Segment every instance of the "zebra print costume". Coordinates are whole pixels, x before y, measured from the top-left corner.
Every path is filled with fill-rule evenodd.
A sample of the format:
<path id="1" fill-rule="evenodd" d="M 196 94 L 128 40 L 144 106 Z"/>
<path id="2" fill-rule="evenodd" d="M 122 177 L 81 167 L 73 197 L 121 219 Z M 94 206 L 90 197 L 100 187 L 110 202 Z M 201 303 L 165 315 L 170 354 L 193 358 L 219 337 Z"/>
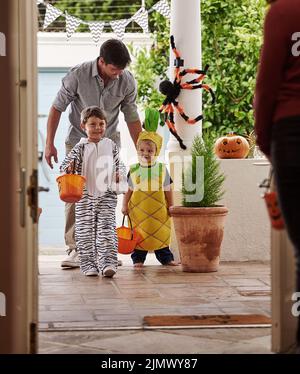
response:
<path id="1" fill-rule="evenodd" d="M 97 178 L 98 162 L 101 157 L 98 152 L 107 147 L 111 150 L 111 162 L 114 172 L 123 173 L 125 168 L 119 159 L 119 153 L 118 148 L 114 142 L 107 138 L 103 138 L 97 143 L 88 143 L 86 138 L 83 138 L 71 151 L 65 158 L 60 168 L 62 172 L 66 171 L 71 162 L 75 160 L 75 173 L 83 175 L 87 178 L 87 182 L 83 192 L 83 196 L 79 202 L 75 204 L 75 235 L 76 245 L 79 255 L 81 271 L 85 274 L 90 271 L 95 271 L 102 272 L 108 265 L 117 270 L 117 247 L 116 222 L 115 211 L 117 203 L 117 195 L 108 184 L 106 190 L 100 190 L 97 187 Z M 93 177 L 93 173 L 95 176 L 91 186 L 88 182 L 88 176 Z M 94 159 L 87 153 L 87 146 L 91 153 L 96 152 Z"/>

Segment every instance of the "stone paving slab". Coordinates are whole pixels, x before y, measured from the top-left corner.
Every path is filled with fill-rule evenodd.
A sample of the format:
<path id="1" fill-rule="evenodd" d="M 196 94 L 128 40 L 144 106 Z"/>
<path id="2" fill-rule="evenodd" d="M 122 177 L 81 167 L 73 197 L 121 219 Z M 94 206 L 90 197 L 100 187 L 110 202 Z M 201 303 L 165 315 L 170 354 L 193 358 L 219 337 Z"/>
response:
<path id="1" fill-rule="evenodd" d="M 131 263 L 130 256 L 121 256 L 124 264 L 119 268 L 115 277 L 111 279 L 99 277 L 86 277 L 80 273 L 79 269 L 64 270 L 60 268 L 60 263 L 64 256 L 40 255 L 40 327 L 44 330 L 82 328 L 94 326 L 98 328 L 115 328 L 119 326 L 126 327 L 142 327 L 143 317 L 147 315 L 167 315 L 236 314 L 259 314 L 270 315 L 270 288 L 268 284 L 270 277 L 270 267 L 268 263 L 238 262 L 222 263 L 218 272 L 212 273 L 191 273 L 183 272 L 180 266 L 174 267 L 160 266 L 154 255 L 149 254 L 147 258 L 147 264 L 141 269 L 135 269 Z"/>
<path id="2" fill-rule="evenodd" d="M 228 329 L 185 329 L 142 331 L 97 331 L 49 332 L 40 333 L 40 353 L 55 354 L 62 354 L 66 353 L 79 354 L 93 353 L 102 354 L 117 354 L 142 353 L 146 354 L 157 353 L 176 354 L 209 353 L 213 354 L 218 353 L 250 353 L 254 354 L 263 353 L 270 353 L 270 328 L 246 328 L 242 329 L 234 328 Z"/>

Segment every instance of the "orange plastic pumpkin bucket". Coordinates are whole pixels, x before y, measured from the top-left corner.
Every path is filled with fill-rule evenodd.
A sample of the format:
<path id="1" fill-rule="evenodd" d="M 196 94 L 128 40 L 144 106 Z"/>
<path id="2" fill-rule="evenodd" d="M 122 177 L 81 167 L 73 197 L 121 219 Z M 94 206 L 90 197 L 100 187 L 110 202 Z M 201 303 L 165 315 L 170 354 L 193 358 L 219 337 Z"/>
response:
<path id="1" fill-rule="evenodd" d="M 81 198 L 83 193 L 83 189 L 85 182 L 85 177 L 75 174 L 64 174 L 64 175 L 57 177 L 56 182 L 57 180 L 60 197 L 61 200 L 68 203 L 73 203 L 78 202 Z"/>
<path id="2" fill-rule="evenodd" d="M 274 191 L 270 191 L 272 192 L 267 192 L 263 195 L 266 204 L 270 220 L 271 220 L 271 224 L 274 229 L 280 230 L 284 228 L 284 222 L 279 206 L 277 197 L 277 193 Z"/>
<path id="3" fill-rule="evenodd" d="M 277 229 L 275 230 L 280 230 L 284 229 L 285 226 L 284 221 L 279 205 L 278 201 L 277 192 L 275 191 L 270 191 L 271 184 L 271 180 L 273 176 L 273 171 L 274 170 L 270 169 L 270 174 L 269 178 L 263 180 L 263 181 L 259 186 L 259 187 L 263 187 L 266 189 L 264 194 L 261 196 L 264 198 L 267 210 L 271 223 L 272 228 Z"/>
<path id="4" fill-rule="evenodd" d="M 130 227 L 128 227 L 124 226 L 125 214 L 123 217 L 122 226 L 117 228 L 118 244 L 118 252 L 121 254 L 131 254 L 134 250 L 136 246 L 142 239 L 141 235 L 134 229 L 133 230 L 132 225 L 130 217 L 128 215 L 128 220 L 130 224 Z"/>

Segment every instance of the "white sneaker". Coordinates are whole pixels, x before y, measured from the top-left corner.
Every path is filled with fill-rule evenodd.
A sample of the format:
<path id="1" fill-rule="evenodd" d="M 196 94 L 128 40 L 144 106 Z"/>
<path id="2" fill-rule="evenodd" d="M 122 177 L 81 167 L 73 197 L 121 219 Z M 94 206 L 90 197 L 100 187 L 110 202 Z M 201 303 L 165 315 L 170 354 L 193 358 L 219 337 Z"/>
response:
<path id="1" fill-rule="evenodd" d="M 96 269 L 92 269 L 87 271 L 84 273 L 86 276 L 98 276 L 99 274 L 97 270 Z"/>
<path id="2" fill-rule="evenodd" d="M 80 263 L 79 259 L 78 254 L 74 249 L 61 263 L 61 267 L 77 268 L 80 267 Z"/>
<path id="3" fill-rule="evenodd" d="M 106 277 L 112 278 L 116 273 L 116 271 L 113 267 L 109 266 L 107 266 L 103 271 L 103 276 Z"/>

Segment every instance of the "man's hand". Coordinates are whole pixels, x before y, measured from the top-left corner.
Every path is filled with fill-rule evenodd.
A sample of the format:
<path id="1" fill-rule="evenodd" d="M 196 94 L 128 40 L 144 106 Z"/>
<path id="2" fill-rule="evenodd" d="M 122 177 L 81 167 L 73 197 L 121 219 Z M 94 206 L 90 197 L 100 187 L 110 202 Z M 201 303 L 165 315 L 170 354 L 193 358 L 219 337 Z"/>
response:
<path id="1" fill-rule="evenodd" d="M 52 145 L 46 145 L 45 150 L 45 156 L 46 162 L 47 162 L 51 169 L 53 169 L 52 158 L 53 157 L 55 162 L 58 163 L 57 152 L 57 150 L 53 143 Z"/>

